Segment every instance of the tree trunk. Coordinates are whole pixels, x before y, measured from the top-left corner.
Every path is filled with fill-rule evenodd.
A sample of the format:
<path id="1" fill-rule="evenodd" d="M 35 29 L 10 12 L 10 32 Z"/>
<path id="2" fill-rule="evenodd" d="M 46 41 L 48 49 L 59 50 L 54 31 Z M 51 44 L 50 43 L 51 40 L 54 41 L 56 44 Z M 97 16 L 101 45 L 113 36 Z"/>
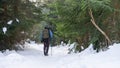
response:
<path id="1" fill-rule="evenodd" d="M 110 39 L 106 33 L 101 29 L 100 28 L 96 23 L 93 16 L 92 11 L 93 10 L 89 9 L 89 12 L 91 19 L 92 24 L 104 35 L 108 42 L 108 44 L 110 44 L 111 46 L 112 43 Z"/>

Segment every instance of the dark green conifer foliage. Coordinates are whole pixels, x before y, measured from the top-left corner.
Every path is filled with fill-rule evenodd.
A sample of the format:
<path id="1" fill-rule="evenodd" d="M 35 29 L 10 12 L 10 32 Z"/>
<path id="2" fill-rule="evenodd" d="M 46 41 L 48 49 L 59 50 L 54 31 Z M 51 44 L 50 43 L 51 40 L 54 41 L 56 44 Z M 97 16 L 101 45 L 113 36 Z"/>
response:
<path id="1" fill-rule="evenodd" d="M 73 40 L 71 41 L 76 41 L 80 44 L 77 46 L 77 50 L 79 51 L 83 50 L 81 48 L 82 45 L 84 48 L 84 49 L 88 47 L 91 43 L 94 45 L 94 49 L 98 51 L 101 49 L 104 49 L 108 47 L 108 42 L 104 36 L 97 30 L 91 22 L 91 18 L 89 14 L 89 8 L 91 8 L 97 25 L 109 36 L 113 43 L 113 37 L 111 32 L 115 31 L 113 28 L 111 31 L 111 28 L 113 23 L 114 22 L 110 21 L 113 13 L 115 12 L 113 11 L 117 9 L 111 4 L 115 2 L 113 2 L 110 0 L 57 0 L 48 6 L 50 7 L 48 8 L 52 9 L 50 15 L 53 15 L 57 18 L 49 17 L 53 24 L 55 24 L 57 27 L 57 31 L 55 32 L 57 36 L 64 39 L 64 40 L 69 39 Z M 119 28 L 114 27 L 117 29 Z M 119 1 L 115 0 L 117 1 L 116 3 Z M 118 13 L 119 15 L 119 12 Z"/>
<path id="2" fill-rule="evenodd" d="M 42 18 L 41 11 L 41 7 L 36 7 L 34 3 L 33 3 L 28 0 L 0 0 L 0 50 L 11 49 L 17 49 L 19 48 L 14 45 L 19 44 L 25 44 L 23 43 L 27 40 L 26 39 L 30 38 L 32 33 L 31 32 L 34 24 L 38 23 L 40 22 Z M 8 28 L 7 29 L 6 33 L 4 35 L 2 28 L 4 27 Z M 12 23 L 13 24 L 8 24 L 8 20 L 9 22 L 11 19 Z"/>

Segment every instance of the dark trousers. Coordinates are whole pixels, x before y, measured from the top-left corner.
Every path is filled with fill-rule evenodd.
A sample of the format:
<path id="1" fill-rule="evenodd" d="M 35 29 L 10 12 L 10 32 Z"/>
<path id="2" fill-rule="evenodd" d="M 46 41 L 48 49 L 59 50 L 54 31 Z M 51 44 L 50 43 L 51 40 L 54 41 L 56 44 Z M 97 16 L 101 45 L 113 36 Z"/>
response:
<path id="1" fill-rule="evenodd" d="M 49 45 L 49 38 L 45 39 L 43 39 L 44 45 L 44 55 L 47 56 L 48 55 Z"/>

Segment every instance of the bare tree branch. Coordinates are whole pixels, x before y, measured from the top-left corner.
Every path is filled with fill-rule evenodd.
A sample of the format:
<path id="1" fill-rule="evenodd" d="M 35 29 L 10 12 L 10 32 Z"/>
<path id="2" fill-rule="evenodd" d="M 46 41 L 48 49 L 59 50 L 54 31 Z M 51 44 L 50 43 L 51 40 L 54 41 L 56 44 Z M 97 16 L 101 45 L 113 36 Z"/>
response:
<path id="1" fill-rule="evenodd" d="M 92 13 L 92 11 L 93 10 L 89 9 L 89 12 L 91 19 L 92 24 L 103 34 L 108 41 L 109 44 L 113 44 L 112 43 L 110 39 L 106 33 L 101 29 L 100 28 L 96 23 Z"/>

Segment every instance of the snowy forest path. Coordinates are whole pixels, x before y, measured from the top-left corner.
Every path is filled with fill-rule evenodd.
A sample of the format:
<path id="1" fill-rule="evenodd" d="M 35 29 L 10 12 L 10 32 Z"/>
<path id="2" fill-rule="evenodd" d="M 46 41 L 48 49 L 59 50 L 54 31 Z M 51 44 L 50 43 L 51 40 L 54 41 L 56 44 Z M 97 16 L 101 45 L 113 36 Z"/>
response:
<path id="1" fill-rule="evenodd" d="M 66 46 L 60 46 L 52 47 L 52 51 L 51 50 L 51 46 L 49 49 L 49 56 L 44 56 L 43 51 L 43 44 L 31 44 L 33 45 L 29 44 L 25 44 L 25 46 L 24 50 L 20 51 L 17 51 L 17 55 L 18 53 L 21 57 L 25 57 L 21 59 L 24 59 L 25 63 L 26 65 L 26 63 L 29 64 L 31 68 L 32 68 L 34 67 L 30 65 L 32 65 L 36 66 L 33 68 L 40 68 L 38 67 L 43 68 L 58 68 L 62 66 L 62 64 L 65 68 L 65 66 L 63 62 L 64 61 L 66 61 L 66 64 L 68 62 L 66 58 L 66 57 L 70 55 L 66 53 L 68 52 L 68 50 Z M 52 52 L 52 56 L 51 53 L 51 51 Z M 24 63 L 19 63 L 22 64 Z M 71 60 L 70 62 L 72 62 Z"/>

